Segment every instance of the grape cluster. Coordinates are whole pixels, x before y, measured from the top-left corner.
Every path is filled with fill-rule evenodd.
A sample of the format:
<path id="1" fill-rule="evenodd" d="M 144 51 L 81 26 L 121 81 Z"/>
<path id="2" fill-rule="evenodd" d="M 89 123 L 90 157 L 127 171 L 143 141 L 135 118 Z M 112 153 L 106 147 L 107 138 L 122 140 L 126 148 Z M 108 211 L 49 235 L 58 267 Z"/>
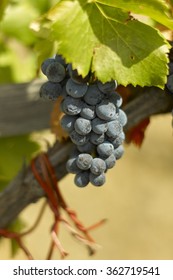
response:
<path id="1" fill-rule="evenodd" d="M 67 65 L 60 55 L 56 55 L 55 58 L 48 59 L 44 61 L 41 67 L 42 71 L 48 78 L 48 82 L 44 83 L 40 90 L 40 96 L 46 99 L 55 100 L 60 96 L 64 97 L 61 103 L 61 109 L 64 114 L 61 120 L 61 127 L 68 133 L 71 140 L 75 145 L 75 147 L 67 162 L 66 167 L 69 173 L 75 174 L 74 182 L 79 187 L 85 187 L 89 182 L 95 186 L 102 186 L 105 182 L 105 173 L 116 164 L 116 161 L 122 157 L 124 150 L 122 144 L 125 138 L 123 127 L 127 121 L 126 115 L 120 107 L 122 104 L 122 97 L 115 91 L 117 87 L 117 81 L 112 81 L 104 83 L 97 80 L 91 82 L 90 74 L 84 78 L 78 74 L 77 70 L 73 70 L 71 64 Z"/>

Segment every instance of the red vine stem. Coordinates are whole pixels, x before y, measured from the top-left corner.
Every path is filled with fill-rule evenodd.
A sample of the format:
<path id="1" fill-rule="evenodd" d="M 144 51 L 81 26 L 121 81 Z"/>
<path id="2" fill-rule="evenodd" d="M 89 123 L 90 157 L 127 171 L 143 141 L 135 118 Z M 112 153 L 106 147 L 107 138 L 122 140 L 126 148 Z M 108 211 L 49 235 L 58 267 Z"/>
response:
<path id="1" fill-rule="evenodd" d="M 18 241 L 19 246 L 24 252 L 28 258 L 30 260 L 34 260 L 34 259 L 30 252 L 25 246 L 22 241 L 21 238 L 16 238 L 17 243 Z"/>
<path id="2" fill-rule="evenodd" d="M 49 186 L 48 187 L 47 182 L 44 181 L 39 174 L 37 170 L 36 165 L 35 163 L 36 159 L 32 159 L 31 164 L 31 168 L 34 175 L 36 179 L 40 185 L 44 190 L 48 197 L 48 201 L 49 205 L 53 211 L 53 212 L 57 212 L 56 211 L 58 207 L 57 201 L 55 196 L 53 192 Z M 42 169 L 43 172 L 41 173 L 45 173 L 46 171 L 43 164 L 42 163 L 41 159 L 40 161 Z M 38 158 L 40 159 L 40 155 Z"/>
<path id="3" fill-rule="evenodd" d="M 91 236 L 89 235 L 88 230 L 87 228 L 83 226 L 83 225 L 77 217 L 77 216 L 76 212 L 69 208 L 67 204 L 63 198 L 60 192 L 58 187 L 57 180 L 54 168 L 52 166 L 46 153 L 42 155 L 43 156 L 45 163 L 48 169 L 52 176 L 51 177 L 53 182 L 53 186 L 58 198 L 59 198 L 60 202 L 60 203 L 62 207 L 68 214 L 73 221 L 75 225 L 79 230 L 83 232 L 86 237 L 89 241 L 94 243 L 95 242 Z M 96 224 L 98 225 L 93 225 L 92 228 L 95 228 L 104 222 L 100 222 Z"/>
<path id="4" fill-rule="evenodd" d="M 61 258 L 65 258 L 68 254 L 64 249 L 60 241 L 57 236 L 57 229 L 59 221 L 60 220 L 56 220 L 52 228 L 51 234 L 54 244 L 58 249 L 60 251 L 61 257 Z"/>
<path id="5" fill-rule="evenodd" d="M 6 229 L 0 229 L 0 235 L 6 238 L 15 239 L 19 246 L 24 252 L 26 255 L 28 259 L 32 260 L 33 258 L 33 257 L 30 252 L 25 246 L 22 241 L 22 237 L 29 234 L 30 233 L 37 227 L 44 213 L 47 204 L 48 203 L 44 202 L 41 208 L 38 216 L 32 227 L 26 231 L 19 233 L 13 232 Z"/>
<path id="6" fill-rule="evenodd" d="M 92 237 L 88 234 L 88 230 L 90 229 L 90 230 L 95 228 L 102 224 L 106 220 L 103 220 L 94 225 L 87 229 L 83 225 L 79 220 L 77 217 L 76 212 L 71 209 L 70 209 L 65 201 L 62 196 L 59 189 L 56 175 L 54 169 L 51 164 L 47 155 L 47 154 L 44 153 L 40 155 L 39 160 L 44 178 L 48 187 L 44 188 L 44 189 L 48 195 L 48 198 L 51 200 L 54 196 L 55 193 L 56 197 L 57 202 L 53 204 L 61 206 L 68 214 L 74 223 L 77 228 L 84 234 L 87 239 L 86 239 L 74 230 L 67 221 L 60 216 L 59 211 L 57 216 L 57 211 L 54 210 L 56 209 L 52 209 L 55 215 L 55 222 L 52 230 L 51 233 L 53 239 L 48 256 L 48 259 L 50 259 L 52 255 L 54 246 L 56 246 L 59 250 L 61 254 L 61 257 L 64 258 L 67 254 L 67 253 L 62 246 L 58 238 L 57 237 L 57 229 L 58 223 L 59 221 L 64 222 L 67 227 L 74 236 L 88 246 L 90 250 L 90 253 L 93 254 L 94 250 L 90 246 L 96 245 L 95 242 Z M 39 179 L 40 183 L 42 180 Z M 52 191 L 56 192 L 54 193 L 54 195 Z M 41 186 L 45 186 L 43 185 L 41 184 Z"/>
<path id="7" fill-rule="evenodd" d="M 41 186 L 43 186 L 46 193 L 51 204 L 51 198 L 55 199 L 55 195 L 56 197 L 56 203 L 53 204 L 55 205 L 57 204 L 57 206 L 62 207 L 69 216 L 75 225 L 77 229 L 83 233 L 85 237 L 85 238 L 75 231 L 66 220 L 61 217 L 60 214 L 58 216 L 55 209 L 56 208 L 52 209 L 57 219 L 62 222 L 63 221 L 72 234 L 78 239 L 89 246 L 89 247 L 95 245 L 95 242 L 91 236 L 89 235 L 88 230 L 79 220 L 76 213 L 71 209 L 68 206 L 61 194 L 59 188 L 55 171 L 49 160 L 48 155 L 44 153 L 39 156 L 39 160 L 42 172 L 42 174 L 47 185 L 45 188 L 45 186 L 41 184 Z M 52 244 L 49 252 L 48 257 L 50 257 L 53 251 L 53 244 Z M 92 226 L 92 228 L 95 228 L 104 222 L 100 222 Z M 38 182 L 42 183 L 42 178 L 40 181 L 40 176 L 37 172 L 36 178 L 39 178 Z M 59 245 L 58 247 L 61 253 L 61 256 L 64 257 L 63 252 L 64 251 L 60 249 Z M 54 241 L 56 241 L 56 245 L 60 243 L 55 240 L 55 235 L 53 232 Z M 91 253 L 93 254 L 94 252 L 93 248 L 89 248 Z M 38 172 L 37 171 L 36 168 L 34 171 Z"/>
<path id="8" fill-rule="evenodd" d="M 26 255 L 28 259 L 33 260 L 33 258 L 29 250 L 26 248 L 21 239 L 21 237 L 19 233 L 12 232 L 5 229 L 0 229 L 0 235 L 6 238 L 8 238 L 16 240 L 16 241 L 21 249 L 23 250 Z"/>

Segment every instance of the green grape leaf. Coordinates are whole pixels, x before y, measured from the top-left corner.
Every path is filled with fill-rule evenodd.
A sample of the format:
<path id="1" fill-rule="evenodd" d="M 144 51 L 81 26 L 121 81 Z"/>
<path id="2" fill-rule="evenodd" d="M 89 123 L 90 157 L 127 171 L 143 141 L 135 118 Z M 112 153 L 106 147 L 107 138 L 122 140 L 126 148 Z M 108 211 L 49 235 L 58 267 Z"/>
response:
<path id="1" fill-rule="evenodd" d="M 157 86 L 163 88 L 166 81 L 166 76 L 168 71 L 167 66 L 168 59 L 167 54 L 169 50 L 169 44 L 157 30 L 139 21 L 131 19 L 128 12 L 126 12 L 121 9 L 101 4 L 96 1 L 76 0 L 72 1 L 64 0 L 59 3 L 48 12 L 44 18 L 37 22 L 37 32 L 42 35 L 44 34 L 45 26 L 47 31 L 47 39 L 57 41 L 57 51 L 65 57 L 67 63 L 72 63 L 73 67 L 77 69 L 79 73 L 84 76 L 87 75 L 90 69 L 94 72 L 97 78 L 103 82 L 115 79 L 121 84 L 125 86 L 128 84 L 144 86 Z"/>
<path id="2" fill-rule="evenodd" d="M 171 29 L 173 29 L 173 19 L 171 18 L 171 14 L 169 8 L 169 7 L 166 2 L 167 1 L 159 0 L 149 0 L 151 1 L 145 0 L 96 0 L 95 2 L 109 6 L 122 9 L 134 13 L 148 16 L 161 24 L 166 26 Z"/>
<path id="3" fill-rule="evenodd" d="M 6 137 L 0 138 L 0 189 L 1 192 L 8 183 L 17 173 L 21 168 L 24 163 L 29 162 L 29 161 L 33 155 L 35 153 L 40 150 L 40 147 L 36 142 L 32 141 L 29 135 L 24 135 L 20 136 Z"/>

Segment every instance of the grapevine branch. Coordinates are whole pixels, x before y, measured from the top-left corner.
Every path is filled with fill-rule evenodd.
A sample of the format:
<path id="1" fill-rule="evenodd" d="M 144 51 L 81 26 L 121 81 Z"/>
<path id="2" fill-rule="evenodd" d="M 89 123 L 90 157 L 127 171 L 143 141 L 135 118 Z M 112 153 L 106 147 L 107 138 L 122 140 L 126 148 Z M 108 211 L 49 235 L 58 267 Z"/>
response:
<path id="1" fill-rule="evenodd" d="M 45 196 L 45 192 L 40 186 L 34 176 L 30 166 L 23 165 L 23 166 L 18 175 L 14 178 L 0 195 L 0 228 L 2 229 L 7 227 L 19 214 L 22 210 L 30 204 L 36 202 L 41 198 Z M 157 88 L 145 88 L 139 91 L 133 99 L 126 104 L 123 109 L 126 113 L 128 117 L 128 122 L 125 128 L 125 133 L 146 118 L 153 115 L 166 113 L 170 112 L 173 107 L 173 96 Z M 51 163 L 55 170 L 58 181 L 62 179 L 67 173 L 65 166 L 73 145 L 70 141 L 68 141 L 61 143 L 57 142 L 47 150 L 47 155 Z M 47 113 L 52 110 L 52 104 L 48 103 L 43 103 L 33 98 L 32 101 L 32 106 L 29 106 L 32 112 L 31 115 L 31 119 L 34 115 L 34 122 L 30 121 L 30 125 L 27 132 L 32 131 L 36 128 L 39 129 L 47 128 L 49 122 L 48 117 L 51 115 Z M 22 111 L 22 114 L 16 113 L 16 116 L 14 126 L 18 127 L 17 131 L 21 133 L 26 133 L 26 132 L 23 126 L 20 127 L 19 123 L 22 123 L 19 118 L 25 119 L 24 126 L 27 127 L 28 117 L 28 109 Z M 28 96 L 28 88 L 29 86 L 31 96 L 33 96 L 32 89 L 32 84 L 21 85 L 17 85 L 18 91 L 18 96 L 26 94 Z M 4 103 L 4 104 L 0 101 L 1 106 L 4 110 L 7 101 L 10 94 L 10 90 L 12 90 L 12 86 L 3 86 L 5 90 L 9 89 L 7 99 L 4 96 L 2 91 L 0 91 L 0 98 Z M 18 106 L 17 102 L 21 99 L 18 97 L 13 105 L 13 110 L 9 110 L 8 113 L 4 113 L 5 118 L 8 115 L 8 121 L 13 118 L 15 110 Z M 38 93 L 40 86 L 40 81 L 34 85 L 33 92 Z M 23 104 L 27 109 L 27 104 L 31 104 L 31 98 L 24 98 Z M 0 121 L 0 129 L 1 135 L 9 135 L 9 131 L 4 132 L 2 128 L 2 121 Z M 38 109 L 38 107 L 44 106 L 44 110 L 40 109 L 39 119 L 37 119 Z M 42 121 L 40 126 L 40 120 L 43 115 L 44 121 Z M 39 169 L 39 165 L 36 160 L 35 164 L 38 165 L 38 171 Z M 3 119 L 6 124 L 7 119 L 3 118 Z M 2 111 L 0 110 L 1 118 L 2 116 Z M 2 92 L 3 98 L 1 99 L 1 94 Z M 44 118 L 46 114 L 48 118 Z M 36 107 L 35 101 L 37 105 Z"/>
<path id="2" fill-rule="evenodd" d="M 18 84 L 0 85 L 0 136 L 2 137 L 6 136 L 19 135 L 41 130 L 46 129 L 50 127 L 50 115 L 52 111 L 53 107 L 53 102 L 45 102 L 40 99 L 39 94 L 39 90 L 41 86 L 45 81 L 40 79 L 34 81 L 29 83 Z M 152 87 L 150 88 L 145 88 L 136 93 L 137 98 L 133 99 L 133 101 L 126 105 L 125 110 L 128 116 L 128 123 L 126 127 L 128 129 L 138 123 L 145 118 L 154 114 L 160 114 L 170 112 L 172 104 L 172 96 L 170 96 L 160 89 Z"/>
<path id="3" fill-rule="evenodd" d="M 19 135 L 28 133 L 48 128 L 50 127 L 50 123 L 49 117 L 51 113 L 53 106 L 53 102 L 45 102 L 40 98 L 39 94 L 39 90 L 41 86 L 45 81 L 41 79 L 38 79 L 28 83 L 0 85 L 0 136 L 6 136 Z"/>

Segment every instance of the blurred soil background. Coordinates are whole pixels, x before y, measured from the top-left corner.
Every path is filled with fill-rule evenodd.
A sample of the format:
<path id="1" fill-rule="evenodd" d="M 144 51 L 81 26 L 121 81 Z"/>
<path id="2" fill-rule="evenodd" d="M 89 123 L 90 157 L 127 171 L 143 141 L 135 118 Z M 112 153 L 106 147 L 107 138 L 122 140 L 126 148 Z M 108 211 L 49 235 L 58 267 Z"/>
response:
<path id="1" fill-rule="evenodd" d="M 71 260 L 106 259 L 114 260 L 137 259 L 173 259 L 173 130 L 171 126 L 171 114 L 164 116 L 157 116 L 152 118 L 149 126 L 146 132 L 146 136 L 141 149 L 138 148 L 133 145 L 125 145 L 125 153 L 122 159 L 117 162 L 116 167 L 109 171 L 107 175 L 107 182 L 103 187 L 97 188 L 90 185 L 84 189 L 80 189 L 75 186 L 73 182 L 73 175 L 66 176 L 59 184 L 63 194 L 70 207 L 76 211 L 80 220 L 87 226 L 88 226 L 106 217 L 107 222 L 103 225 L 91 232 L 91 234 L 95 240 L 100 246 L 94 256 L 89 256 L 86 248 L 72 237 L 62 223 L 60 227 L 59 238 L 66 251 L 70 252 L 67 259 Z M 51 241 L 50 232 L 50 228 L 53 221 L 53 216 L 48 207 L 38 228 L 24 239 L 26 247 L 28 247 L 35 259 L 45 259 Z M 38 203 L 30 205 L 21 213 L 21 217 L 28 227 L 33 224 L 43 202 L 42 198 Z M 19 250 L 17 254 L 12 258 L 10 248 L 10 242 L 6 239 L 0 242 L 0 259 L 26 259 L 26 256 Z M 56 249 L 53 255 L 53 259 L 60 259 L 60 253 Z"/>

